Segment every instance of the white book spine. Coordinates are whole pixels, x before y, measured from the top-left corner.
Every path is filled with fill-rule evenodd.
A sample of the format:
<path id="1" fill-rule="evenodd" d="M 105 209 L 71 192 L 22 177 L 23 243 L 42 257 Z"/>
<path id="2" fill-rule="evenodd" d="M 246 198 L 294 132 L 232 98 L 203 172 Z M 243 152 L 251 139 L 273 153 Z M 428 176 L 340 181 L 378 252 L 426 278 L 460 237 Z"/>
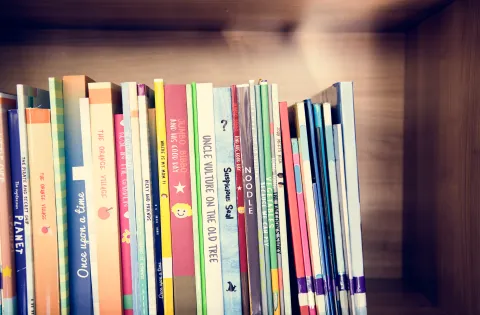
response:
<path id="1" fill-rule="evenodd" d="M 198 122 L 198 135 L 200 151 L 200 165 L 202 200 L 202 212 L 204 243 L 205 271 L 207 306 L 207 311 L 209 315 L 220 314 L 224 314 L 224 310 L 223 303 L 218 303 L 223 297 L 221 258 L 219 231 L 218 201 L 217 194 L 215 136 L 214 119 L 213 94 L 213 87 L 211 83 L 202 83 L 197 85 L 197 106 L 201 115 Z"/>

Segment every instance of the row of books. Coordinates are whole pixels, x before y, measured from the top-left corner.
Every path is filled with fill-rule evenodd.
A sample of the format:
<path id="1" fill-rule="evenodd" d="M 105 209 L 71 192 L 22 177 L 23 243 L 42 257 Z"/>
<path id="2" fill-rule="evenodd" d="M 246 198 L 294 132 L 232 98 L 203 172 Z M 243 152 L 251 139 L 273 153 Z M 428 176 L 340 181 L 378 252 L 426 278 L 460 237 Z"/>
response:
<path id="1" fill-rule="evenodd" d="M 211 83 L 165 84 L 162 79 L 155 80 L 153 88 L 133 82 L 120 84 L 97 83 L 85 76 L 66 76 L 61 79 L 49 78 L 49 91 L 22 85 L 17 85 L 17 96 L 0 92 L 0 182 L 1 310 L 6 314 L 359 314 L 367 314 L 363 266 L 352 82 L 337 83 L 322 94 L 322 103 L 313 104 L 309 99 L 289 106 L 279 100 L 278 86 L 264 81 L 214 88 Z"/>

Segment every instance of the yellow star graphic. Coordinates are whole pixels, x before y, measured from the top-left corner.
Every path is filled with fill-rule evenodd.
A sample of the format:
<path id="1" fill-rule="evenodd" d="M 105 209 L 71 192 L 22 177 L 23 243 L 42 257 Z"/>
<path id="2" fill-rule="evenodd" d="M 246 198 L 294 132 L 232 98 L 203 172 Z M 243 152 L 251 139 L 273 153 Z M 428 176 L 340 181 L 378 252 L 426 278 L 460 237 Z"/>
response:
<path id="1" fill-rule="evenodd" d="M 3 270 L 3 276 L 6 277 L 11 277 L 12 273 L 12 269 L 11 268 L 7 266 L 8 267 L 4 267 Z"/>

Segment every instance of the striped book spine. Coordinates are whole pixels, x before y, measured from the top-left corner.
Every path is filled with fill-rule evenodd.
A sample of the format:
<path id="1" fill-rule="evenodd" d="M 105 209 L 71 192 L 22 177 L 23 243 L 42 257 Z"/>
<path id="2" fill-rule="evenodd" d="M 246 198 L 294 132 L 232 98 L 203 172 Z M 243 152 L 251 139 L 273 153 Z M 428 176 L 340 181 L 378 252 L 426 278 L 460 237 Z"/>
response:
<path id="1" fill-rule="evenodd" d="M 190 183 L 191 187 L 192 209 L 193 235 L 195 267 L 195 282 L 197 307 L 197 314 L 203 314 L 203 305 L 201 267 L 201 258 L 203 255 L 200 248 L 200 241 L 198 207 L 198 202 L 201 202 L 201 198 L 198 196 L 197 191 L 201 184 L 197 185 L 197 180 L 199 180 L 199 175 L 196 170 L 197 157 L 198 155 L 195 149 L 196 133 L 194 114 L 192 85 L 187 83 L 186 88 L 187 114 L 188 128 L 189 150 L 191 158 L 190 159 Z"/>
<path id="2" fill-rule="evenodd" d="M 100 83 L 89 83 L 91 136 L 93 191 L 93 203 L 95 218 L 95 223 L 96 245 L 91 241 L 91 250 L 97 250 L 97 263 L 99 311 L 104 314 L 120 314 L 122 310 L 122 294 L 121 283 L 119 213 L 117 189 L 117 177 L 115 159 L 115 140 L 113 115 L 120 112 L 121 104 L 121 94 L 119 86 L 106 82 Z"/>
<path id="3" fill-rule="evenodd" d="M 63 80 L 58 78 L 49 78 L 50 111 L 51 117 L 52 139 L 53 158 L 54 166 L 56 206 L 57 228 L 59 267 L 59 276 L 60 296 L 61 314 L 65 315 L 69 314 L 69 284 L 68 261 L 67 213 L 66 183 L 65 162 L 65 145 L 64 120 Z"/>
<path id="4" fill-rule="evenodd" d="M 11 172 L 15 162 L 11 164 L 10 151 L 9 135 L 8 116 L 8 111 L 14 109 L 16 105 L 16 97 L 5 93 L 0 93 L 0 249 L 0 299 L 2 302 L 0 309 L 3 309 L 5 314 L 16 314 L 16 286 L 15 267 L 14 226 L 12 196 L 13 196 Z"/>
<path id="5" fill-rule="evenodd" d="M 166 134 L 164 88 L 163 79 L 154 79 L 154 85 L 156 116 L 157 138 L 158 161 L 158 165 L 160 177 L 160 190 L 161 202 L 160 206 L 161 212 L 162 258 L 163 272 L 164 294 L 164 304 L 165 314 L 170 315 L 174 313 L 173 281 L 172 276 L 172 254 L 171 235 L 170 212 L 169 191 L 168 166 Z"/>
<path id="6" fill-rule="evenodd" d="M 93 80 L 85 76 L 80 75 L 78 76 L 63 76 L 64 116 L 65 142 L 65 160 L 67 199 L 67 213 L 68 235 L 69 281 L 70 313 L 73 315 L 89 315 L 93 314 L 93 309 L 90 262 L 90 254 L 88 234 L 88 226 L 87 222 L 81 222 L 80 219 L 85 219 L 85 214 L 80 214 L 76 212 L 77 208 L 82 208 L 88 213 L 85 200 L 85 190 L 83 160 L 82 137 L 80 126 L 80 118 L 79 99 L 84 98 L 88 96 L 88 91 L 87 84 Z"/>
<path id="7" fill-rule="evenodd" d="M 123 314 L 128 315 L 133 315 L 133 297 L 131 257 L 131 250 L 130 245 L 131 241 L 130 230 L 128 206 L 129 205 L 128 198 L 127 175 L 126 150 L 125 141 L 125 132 L 123 114 L 115 114 L 114 117 L 116 156 L 117 174 L 117 181 L 120 227 L 121 253 L 122 283 L 123 305 Z"/>
<path id="8" fill-rule="evenodd" d="M 240 264 L 241 287 L 242 295 L 242 310 L 244 315 L 249 315 L 249 302 L 248 279 L 247 250 L 246 247 L 245 220 L 245 211 L 243 191 L 242 165 L 241 156 L 240 132 L 239 119 L 239 111 L 237 97 L 236 85 L 232 85 L 231 88 L 232 116 L 233 120 L 232 122 L 233 126 L 234 148 L 236 189 L 237 191 L 236 196 L 238 219 L 238 232 L 239 240 L 238 240 Z"/>
<path id="9" fill-rule="evenodd" d="M 52 141 L 50 121 L 50 109 L 26 108 L 25 113 L 28 142 L 28 152 L 31 157 L 30 166 L 31 207 L 32 235 L 33 245 L 35 281 L 35 309 L 40 314 L 60 314 L 59 270 L 58 257 L 57 227 L 55 201 L 53 154 L 51 150 L 45 148 L 52 148 Z"/>
<path id="10" fill-rule="evenodd" d="M 219 205 L 220 237 L 222 272 L 222 276 L 225 294 L 223 301 L 225 314 L 242 314 L 240 270 L 238 239 L 238 233 L 236 195 L 235 182 L 234 139 L 233 135 L 232 120 L 231 89 L 229 88 L 214 88 L 214 112 L 215 134 L 216 139 L 215 146 L 216 151 L 222 153 L 217 155 L 217 180 Z"/>
<path id="11" fill-rule="evenodd" d="M 145 216 L 144 214 L 145 232 L 146 254 L 147 266 L 148 290 L 149 312 L 153 314 L 157 314 L 157 299 L 156 284 L 157 282 L 155 270 L 154 238 L 153 219 L 152 197 L 150 165 L 149 137 L 148 134 L 148 115 L 147 110 L 153 103 L 152 91 L 144 84 L 138 84 L 137 86 L 139 113 L 140 139 L 141 158 L 142 168 L 143 196 Z"/>
<path id="12" fill-rule="evenodd" d="M 155 282 L 157 298 L 157 313 L 162 314 L 164 313 L 163 291 L 163 277 L 161 241 L 160 210 L 159 174 L 158 169 L 157 139 L 156 124 L 156 112 L 155 108 L 148 108 L 148 130 L 149 136 L 150 158 L 152 201 L 152 210 L 154 230 L 154 250 Z M 153 102 L 153 97 L 149 99 Z"/>

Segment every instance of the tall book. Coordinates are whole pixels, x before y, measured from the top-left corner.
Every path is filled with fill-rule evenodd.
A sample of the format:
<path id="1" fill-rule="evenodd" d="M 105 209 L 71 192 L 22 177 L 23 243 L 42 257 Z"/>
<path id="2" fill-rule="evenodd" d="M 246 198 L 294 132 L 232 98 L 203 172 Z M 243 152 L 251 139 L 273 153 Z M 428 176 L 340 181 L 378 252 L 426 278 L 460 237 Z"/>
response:
<path id="1" fill-rule="evenodd" d="M 11 183 L 12 191 L 13 219 L 13 223 L 14 235 L 13 244 L 15 252 L 15 269 L 11 270 L 7 269 L 3 271 L 3 281 L 8 277 L 15 277 L 16 281 L 12 285 L 16 285 L 17 299 L 17 306 L 18 314 L 28 314 L 28 308 L 26 268 L 25 237 L 25 231 L 23 205 L 22 170 L 20 148 L 19 126 L 18 117 L 18 110 L 8 110 L 8 125 L 9 131 Z M 12 306 L 15 308 L 15 304 Z"/>
<path id="2" fill-rule="evenodd" d="M 55 199 L 57 223 L 58 255 L 59 259 L 59 275 L 60 297 L 61 315 L 68 315 L 70 310 L 69 299 L 69 284 L 68 261 L 67 213 L 66 179 L 65 166 L 65 139 L 63 85 L 62 79 L 58 78 L 49 78 L 50 112 L 51 117 L 52 141 L 52 145 L 54 168 L 55 190 Z"/>
<path id="3" fill-rule="evenodd" d="M 123 114 L 115 114 L 114 117 L 116 156 L 117 174 L 117 181 L 118 197 L 119 211 L 121 251 L 122 284 L 123 304 L 123 314 L 128 315 L 133 315 L 133 297 L 131 255 L 131 251 L 130 246 L 131 240 L 129 219 L 128 204 L 127 169 L 124 125 Z"/>
<path id="4" fill-rule="evenodd" d="M 15 265 L 14 228 L 12 196 L 12 184 L 11 169 L 20 161 L 11 161 L 10 156 L 10 142 L 13 140 L 9 138 L 8 111 L 14 109 L 16 105 L 16 96 L 4 93 L 0 93 L 0 249 L 0 272 L 0 282 L 2 283 L 1 294 L 2 305 L 0 306 L 4 311 L 5 314 L 16 314 L 16 288 Z"/>
<path id="5" fill-rule="evenodd" d="M 203 314 L 202 276 L 201 275 L 201 257 L 203 257 L 203 249 L 200 248 L 200 241 L 198 207 L 198 203 L 201 202 L 201 196 L 198 195 L 197 191 L 200 187 L 200 177 L 196 170 L 197 158 L 198 155 L 195 148 L 197 135 L 194 116 L 193 92 L 192 86 L 196 84 L 186 84 L 186 95 L 187 107 L 189 150 L 191 158 L 190 159 L 190 183 L 191 187 L 192 209 L 193 234 L 195 266 L 195 283 L 197 307 L 197 314 Z"/>
<path id="6" fill-rule="evenodd" d="M 144 84 L 138 84 L 137 86 L 139 113 L 140 139 L 141 158 L 142 168 L 143 197 L 145 216 L 144 214 L 145 232 L 146 255 L 147 267 L 148 289 L 148 293 L 149 313 L 157 314 L 157 299 L 156 284 L 159 280 L 156 278 L 155 265 L 154 231 L 153 216 L 150 159 L 150 150 L 148 130 L 148 108 L 153 107 L 153 91 Z"/>
<path id="7" fill-rule="evenodd" d="M 160 179 L 160 193 L 161 199 L 160 203 L 161 219 L 162 258 L 164 293 L 164 313 L 170 315 L 174 313 L 173 279 L 172 278 L 172 254 L 171 235 L 170 212 L 169 192 L 168 163 L 167 151 L 165 109 L 164 90 L 163 79 L 155 79 L 154 84 L 157 136 L 158 164 Z"/>
<path id="8" fill-rule="evenodd" d="M 92 290 L 91 286 L 90 253 L 88 235 L 88 225 L 85 217 L 85 213 L 77 213 L 76 210 L 80 208 L 88 212 L 86 208 L 85 193 L 85 172 L 83 168 L 83 156 L 82 139 L 79 116 L 80 116 L 79 99 L 88 97 L 88 91 L 87 84 L 93 81 L 89 78 L 82 75 L 76 76 L 64 76 L 63 79 L 65 150 L 66 191 L 68 191 L 67 202 L 68 246 L 69 270 L 69 281 L 70 313 L 73 315 L 89 315 L 93 314 Z"/>
<path id="9" fill-rule="evenodd" d="M 300 159 L 302 184 L 304 195 L 307 223 L 312 266 L 312 270 L 314 277 L 315 299 L 315 303 L 317 310 L 317 314 L 326 314 L 325 298 L 324 291 L 323 273 L 320 254 L 320 247 L 319 232 L 317 224 L 314 196 L 309 153 L 309 146 L 307 133 L 305 112 L 303 102 L 295 104 L 294 108 L 296 112 L 296 133 L 298 137 L 299 155 Z"/>
<path id="10" fill-rule="evenodd" d="M 237 85 L 237 98 L 239 109 L 239 116 L 240 134 L 242 158 L 242 176 L 244 180 L 244 195 L 246 219 L 247 255 L 248 263 L 249 289 L 250 295 L 250 314 L 262 314 L 262 300 L 260 271 L 258 229 L 256 181 L 255 180 L 254 168 L 252 124 L 250 89 L 249 85 L 244 85 Z"/>
<path id="11" fill-rule="evenodd" d="M 31 206 L 32 236 L 34 251 L 35 288 L 35 304 L 36 312 L 46 314 L 60 314 L 59 270 L 58 257 L 57 226 L 55 200 L 54 173 L 52 146 L 52 138 L 50 122 L 50 109 L 26 108 L 25 113 L 28 142 L 28 153 L 30 157 L 30 166 Z"/>
<path id="12" fill-rule="evenodd" d="M 31 219 L 31 205 L 29 176 L 30 172 L 29 168 L 28 141 L 26 124 L 25 109 L 34 107 L 47 109 L 50 107 L 49 102 L 49 96 L 47 91 L 23 85 L 17 85 L 17 101 L 19 129 L 19 139 L 22 170 L 22 179 L 23 201 L 25 242 L 27 291 L 27 307 L 29 313 L 35 312 L 34 279 L 32 234 Z"/>
<path id="13" fill-rule="evenodd" d="M 244 315 L 249 314 L 249 302 L 248 279 L 247 251 L 246 246 L 245 221 L 245 211 L 243 191 L 242 163 L 241 158 L 240 128 L 239 123 L 239 111 L 237 97 L 236 85 L 231 85 L 232 119 L 234 143 L 235 175 L 236 198 L 238 218 L 238 241 L 240 265 L 241 288 L 242 296 L 242 310 Z"/>
<path id="14" fill-rule="evenodd" d="M 151 182 L 152 198 L 152 210 L 154 234 L 154 255 L 155 277 L 155 283 L 157 299 L 157 313 L 162 314 L 164 313 L 163 284 L 162 252 L 161 241 L 160 205 L 159 177 L 158 166 L 157 141 L 156 122 L 156 112 L 155 108 L 148 108 L 148 131 L 149 135 L 150 157 Z"/>
<path id="15" fill-rule="evenodd" d="M 213 88 L 211 83 L 201 83 L 196 85 L 196 92 L 197 108 L 202 110 L 201 120 L 199 116 L 197 129 L 200 149 L 200 158 L 202 201 L 202 211 L 205 265 L 206 293 L 207 313 L 216 314 L 223 314 L 224 310 L 223 305 L 217 302 L 219 298 L 223 299 L 224 293 L 222 284 L 221 251 L 219 233 L 219 221 L 216 173 L 215 128 L 214 119 Z"/>
<path id="16" fill-rule="evenodd" d="M 286 186 L 290 223 L 290 229 L 292 237 L 293 252 L 294 254 L 295 272 L 297 281 L 298 297 L 300 309 L 300 314 L 305 315 L 310 313 L 309 305 L 312 305 L 314 310 L 314 306 L 313 291 L 308 292 L 307 283 L 305 276 L 305 266 L 302 254 L 302 242 L 296 196 L 295 180 L 293 159 L 292 146 L 290 135 L 290 127 L 288 113 L 288 107 L 286 102 L 279 102 L 279 108 L 281 140 L 280 148 L 283 146 L 284 175 L 283 182 Z"/>
<path id="17" fill-rule="evenodd" d="M 223 301 L 225 314 L 242 314 L 242 309 L 239 252 L 237 214 L 235 178 L 234 142 L 232 122 L 231 89 L 229 88 L 213 88 L 214 99 L 215 147 L 216 151 L 222 153 L 217 155 L 217 175 L 219 220 L 220 222 L 220 239 L 222 270 L 222 276 L 225 294 Z"/>

